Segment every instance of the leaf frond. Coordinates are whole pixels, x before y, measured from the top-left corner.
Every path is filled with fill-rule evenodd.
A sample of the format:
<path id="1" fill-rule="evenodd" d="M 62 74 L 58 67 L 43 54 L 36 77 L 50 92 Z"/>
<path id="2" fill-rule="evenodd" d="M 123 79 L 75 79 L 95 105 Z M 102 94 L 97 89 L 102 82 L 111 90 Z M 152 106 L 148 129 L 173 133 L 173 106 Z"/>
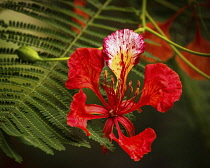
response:
<path id="1" fill-rule="evenodd" d="M 43 58 L 51 58 L 68 57 L 78 47 L 98 47 L 102 46 L 103 38 L 114 31 L 119 29 L 136 27 L 139 21 L 136 17 L 136 12 L 134 8 L 124 7 L 120 8 L 116 6 L 114 1 L 110 0 L 87 0 L 86 6 L 77 6 L 71 1 L 62 0 L 58 2 L 54 0 L 50 1 L 42 0 L 15 1 L 9 0 L 0 2 L 0 8 L 16 17 L 0 18 L 0 38 L 2 46 L 0 46 L 0 110 L 0 128 L 2 136 L 1 139 L 1 149 L 9 156 L 20 162 L 21 160 L 20 155 L 13 156 L 11 152 L 15 150 L 10 144 L 11 151 L 5 145 L 10 143 L 7 137 L 14 137 L 22 143 L 33 146 L 49 154 L 53 154 L 55 150 L 65 150 L 65 144 L 77 146 L 81 146 L 90 147 L 88 142 L 76 134 L 66 123 L 66 117 L 75 91 L 66 89 L 65 82 L 68 77 L 68 70 L 67 63 L 53 62 L 37 62 L 33 63 L 20 60 L 17 56 L 15 51 L 21 46 L 29 46 L 38 52 L 39 56 Z M 91 138 L 95 140 L 112 151 L 113 147 L 109 140 L 101 136 L 99 129 L 89 128 L 93 135 Z M 88 14 L 88 19 L 79 15 L 73 11 L 75 7 Z M 113 17 L 109 12 L 114 12 L 121 17 Z M 129 13 L 130 17 L 126 19 L 123 18 Z M 85 23 L 82 26 L 79 22 Z M 74 29 L 79 30 L 76 33 Z"/>

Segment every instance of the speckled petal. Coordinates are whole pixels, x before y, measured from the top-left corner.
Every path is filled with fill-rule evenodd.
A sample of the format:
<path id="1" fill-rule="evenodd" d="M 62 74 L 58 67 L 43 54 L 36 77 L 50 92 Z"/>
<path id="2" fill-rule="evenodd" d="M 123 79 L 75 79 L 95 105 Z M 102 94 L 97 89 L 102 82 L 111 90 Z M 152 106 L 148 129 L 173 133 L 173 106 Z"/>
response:
<path id="1" fill-rule="evenodd" d="M 119 30 L 106 37 L 104 40 L 103 49 L 104 58 L 106 62 L 106 63 L 109 67 L 114 73 L 118 79 L 120 79 L 125 78 L 133 66 L 139 62 L 139 57 L 144 51 L 145 46 L 143 38 L 141 35 L 136 33 L 132 30 L 126 29 L 122 29 L 124 30 Z"/>

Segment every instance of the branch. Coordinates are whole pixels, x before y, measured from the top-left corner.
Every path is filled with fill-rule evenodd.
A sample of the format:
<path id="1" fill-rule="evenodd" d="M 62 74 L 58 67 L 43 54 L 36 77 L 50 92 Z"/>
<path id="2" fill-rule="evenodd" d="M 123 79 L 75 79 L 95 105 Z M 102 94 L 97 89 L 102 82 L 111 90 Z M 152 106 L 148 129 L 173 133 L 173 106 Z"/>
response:
<path id="1" fill-rule="evenodd" d="M 160 33 L 158 33 L 147 27 L 145 29 L 150 32 L 164 40 L 168 42 L 176 54 L 188 65 L 197 72 L 201 75 L 208 79 L 210 79 L 210 76 L 203 72 L 199 69 L 196 67 L 181 54 L 177 49 L 178 48 L 182 49 L 188 52 L 201 56 L 205 56 L 209 57 L 210 55 L 210 53 L 203 53 L 197 52 L 190 50 L 187 49 L 171 41 L 167 38 L 159 27 L 149 14 L 146 11 L 146 15 L 150 21 Z M 144 31 L 144 27 L 142 30 L 142 28 L 138 28 L 136 31 L 136 32 L 140 32 Z"/>

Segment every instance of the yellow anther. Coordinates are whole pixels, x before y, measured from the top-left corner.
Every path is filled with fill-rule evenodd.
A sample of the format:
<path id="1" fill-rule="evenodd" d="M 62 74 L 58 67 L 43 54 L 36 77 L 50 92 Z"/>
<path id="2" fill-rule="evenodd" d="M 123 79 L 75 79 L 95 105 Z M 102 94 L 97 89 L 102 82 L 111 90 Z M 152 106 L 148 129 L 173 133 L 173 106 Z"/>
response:
<path id="1" fill-rule="evenodd" d="M 104 70 L 104 78 L 106 79 L 108 75 L 108 71 L 106 70 Z"/>
<path id="2" fill-rule="evenodd" d="M 115 77 L 114 79 L 113 75 L 111 75 L 111 81 L 113 85 L 115 82 Z"/>
<path id="3" fill-rule="evenodd" d="M 129 81 L 128 85 L 131 86 L 132 86 L 132 81 Z"/>
<path id="4" fill-rule="evenodd" d="M 138 88 L 136 88 L 135 93 L 135 95 L 138 95 L 140 93 L 140 89 Z"/>
<path id="5" fill-rule="evenodd" d="M 141 84 L 139 80 L 137 80 L 137 87 L 140 87 L 140 83 Z"/>

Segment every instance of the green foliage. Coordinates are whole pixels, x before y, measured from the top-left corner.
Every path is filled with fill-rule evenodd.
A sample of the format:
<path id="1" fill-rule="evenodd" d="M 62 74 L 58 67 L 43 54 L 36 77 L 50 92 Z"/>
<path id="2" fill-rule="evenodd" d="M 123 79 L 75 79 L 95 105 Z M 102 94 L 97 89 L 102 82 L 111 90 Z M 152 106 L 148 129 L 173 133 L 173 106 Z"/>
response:
<path id="1" fill-rule="evenodd" d="M 13 147 L 9 138 L 4 132 L 0 131 L 0 146 L 1 148 L 4 152 L 8 156 L 15 159 L 15 161 L 19 162 L 19 164 L 22 160 L 22 158 L 14 149 L 14 147 Z"/>
<path id="2" fill-rule="evenodd" d="M 91 139 L 98 142 L 101 145 L 107 149 L 111 151 L 114 151 L 115 149 L 113 145 L 107 138 L 103 137 L 102 128 L 101 130 L 98 126 L 97 128 L 97 125 L 92 123 L 90 124 L 89 125 L 88 130 L 90 131 L 91 135 L 88 137 Z"/>
<path id="3" fill-rule="evenodd" d="M 110 0 L 88 0 L 87 8 L 81 7 L 77 7 L 81 10 L 85 12 L 90 16 L 89 21 L 76 14 L 72 10 L 74 6 L 72 2 L 63 0 L 59 1 L 34 0 L 20 1 L 8 1 L 0 1 L 1 12 L 8 12 L 9 18 L 0 18 L 0 39 L 2 45 L 0 49 L 0 60 L 1 64 L 0 71 L 1 76 L 0 79 L 0 97 L 1 95 L 0 106 L 1 110 L 0 115 L 0 147 L 5 154 L 19 162 L 22 160 L 15 150 L 13 143 L 9 139 L 13 137 L 18 141 L 38 148 L 49 154 L 54 154 L 53 150 L 65 150 L 65 144 L 89 147 L 88 143 L 77 135 L 66 123 L 66 116 L 69 110 L 69 105 L 75 92 L 64 87 L 67 76 L 68 68 L 65 62 L 39 62 L 31 63 L 18 59 L 15 50 L 21 46 L 30 46 L 43 58 L 54 58 L 67 57 L 78 47 L 100 47 L 105 36 L 115 30 L 119 29 L 136 27 L 138 23 L 137 12 L 134 8 L 117 6 Z M 90 129 L 93 134 L 90 138 L 94 139 L 111 150 L 112 146 L 108 140 L 104 138 L 96 131 Z M 74 18 L 86 23 L 85 28 L 71 19 Z M 79 29 L 79 33 L 73 32 L 72 27 Z M 114 17 L 109 13 L 116 13 L 118 17 Z M 123 19 L 128 14 L 131 16 Z M 106 26 L 103 21 L 106 21 Z"/>

